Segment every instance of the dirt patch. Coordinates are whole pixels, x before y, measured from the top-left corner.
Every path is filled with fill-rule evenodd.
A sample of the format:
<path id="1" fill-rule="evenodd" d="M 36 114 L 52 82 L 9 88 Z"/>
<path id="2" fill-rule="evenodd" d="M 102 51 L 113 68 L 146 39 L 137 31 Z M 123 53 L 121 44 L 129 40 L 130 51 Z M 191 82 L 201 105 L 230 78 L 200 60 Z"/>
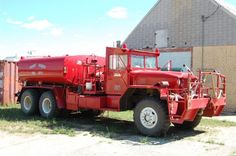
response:
<path id="1" fill-rule="evenodd" d="M 218 128 L 213 129 L 209 128 L 204 130 L 200 126 L 197 131 L 187 132 L 176 130 L 172 126 L 166 138 L 151 138 L 138 135 L 122 134 L 114 138 L 110 138 L 102 136 L 94 135 L 89 131 L 80 132 L 76 136 L 72 137 L 64 135 L 54 135 L 32 134 L 28 135 L 20 134 L 11 134 L 0 131 L 0 155 L 17 155 L 21 156 L 34 155 L 71 155 L 69 156 L 78 155 L 84 156 L 103 155 L 114 155 L 118 156 L 129 155 L 147 155 L 182 155 L 183 153 L 186 155 L 233 155 L 236 148 L 236 138 L 232 137 L 236 135 L 236 127 Z"/>

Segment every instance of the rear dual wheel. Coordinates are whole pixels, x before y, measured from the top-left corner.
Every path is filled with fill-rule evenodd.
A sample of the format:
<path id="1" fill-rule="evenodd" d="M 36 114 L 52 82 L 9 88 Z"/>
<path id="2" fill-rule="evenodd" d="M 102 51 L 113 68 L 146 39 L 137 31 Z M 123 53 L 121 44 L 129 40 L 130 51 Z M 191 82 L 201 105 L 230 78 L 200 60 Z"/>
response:
<path id="1" fill-rule="evenodd" d="M 54 117 L 57 113 L 58 111 L 56 101 L 54 96 L 52 92 L 50 91 L 45 92 L 40 96 L 39 92 L 37 90 L 31 89 L 27 89 L 29 90 L 25 90 L 22 95 L 20 100 L 21 108 L 22 112 L 27 115 L 33 115 L 37 113 L 39 109 L 39 111 L 42 117 L 49 118 L 50 118 Z"/>
<path id="2" fill-rule="evenodd" d="M 21 106 L 21 109 L 24 114 L 29 115 L 34 115 L 38 110 L 38 108 L 39 94 L 36 90 L 30 89 L 26 90 L 25 90 L 21 96 L 20 102 Z"/>
<path id="3" fill-rule="evenodd" d="M 41 96 L 39 102 L 39 111 L 42 117 L 47 118 L 51 118 L 56 116 L 58 112 L 56 101 L 54 96 L 52 92 L 50 91 L 46 91 L 48 92 L 44 92 Z"/>

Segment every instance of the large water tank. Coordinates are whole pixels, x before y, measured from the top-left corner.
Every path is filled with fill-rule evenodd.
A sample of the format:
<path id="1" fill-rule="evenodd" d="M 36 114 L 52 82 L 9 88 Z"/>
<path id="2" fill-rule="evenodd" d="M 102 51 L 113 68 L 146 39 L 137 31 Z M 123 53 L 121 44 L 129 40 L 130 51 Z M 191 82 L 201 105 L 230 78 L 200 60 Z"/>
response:
<path id="1" fill-rule="evenodd" d="M 35 82 L 39 82 L 61 84 L 69 84 L 76 85 L 82 82 L 83 76 L 83 65 L 86 61 L 88 58 L 88 62 L 92 59 L 94 59 L 90 56 L 82 55 L 78 56 L 74 56 L 52 57 L 30 58 L 24 58 L 22 59 L 18 62 L 19 78 L 22 81 Z M 97 64 L 104 66 L 105 64 L 105 58 L 101 57 L 96 57 L 97 61 L 98 60 Z"/>

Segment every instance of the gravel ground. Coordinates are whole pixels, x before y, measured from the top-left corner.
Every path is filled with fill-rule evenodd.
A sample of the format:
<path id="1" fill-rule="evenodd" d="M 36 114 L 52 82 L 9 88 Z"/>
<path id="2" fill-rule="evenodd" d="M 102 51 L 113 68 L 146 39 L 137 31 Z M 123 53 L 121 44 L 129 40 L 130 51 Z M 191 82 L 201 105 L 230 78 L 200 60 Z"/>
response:
<path id="1" fill-rule="evenodd" d="M 143 156 L 147 155 L 149 156 L 174 155 L 172 156 L 181 155 L 189 155 L 194 156 L 201 155 L 214 156 L 235 155 L 232 153 L 236 152 L 236 127 L 228 127 L 222 128 L 204 128 L 204 130 L 197 130 L 194 132 L 183 132 L 175 131 L 173 127 L 170 131 L 174 131 L 174 137 L 160 138 L 148 138 L 135 135 L 124 136 L 124 135 L 112 139 L 99 136 L 92 135 L 88 132 L 79 132 L 75 137 L 71 137 L 63 135 L 50 135 L 34 134 L 30 135 L 22 134 L 11 134 L 4 132 L 0 132 L 0 155 L 15 156 L 32 156 L 30 155 L 39 156 L 45 155 L 56 156 L 62 156 L 66 155 L 71 156 L 103 156 L 110 155 L 120 156 L 129 155 Z"/>

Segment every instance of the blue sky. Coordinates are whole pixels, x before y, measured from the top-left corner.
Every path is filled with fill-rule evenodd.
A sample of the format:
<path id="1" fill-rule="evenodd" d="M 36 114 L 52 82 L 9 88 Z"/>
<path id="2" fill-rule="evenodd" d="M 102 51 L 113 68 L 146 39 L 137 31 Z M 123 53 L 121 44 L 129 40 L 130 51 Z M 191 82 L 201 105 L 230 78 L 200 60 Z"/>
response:
<path id="1" fill-rule="evenodd" d="M 89 54 L 94 53 L 98 55 L 105 55 L 105 46 L 112 46 L 116 40 L 124 40 L 127 36 L 157 1 L 158 0 L 36 0 L 0 0 L 0 58 L 7 56 L 22 55 L 26 55 L 27 51 L 33 51 L 34 55 L 61 55 L 68 54 L 72 55 L 81 54 Z M 228 2 L 236 6 L 236 0 L 225 0 Z"/>

